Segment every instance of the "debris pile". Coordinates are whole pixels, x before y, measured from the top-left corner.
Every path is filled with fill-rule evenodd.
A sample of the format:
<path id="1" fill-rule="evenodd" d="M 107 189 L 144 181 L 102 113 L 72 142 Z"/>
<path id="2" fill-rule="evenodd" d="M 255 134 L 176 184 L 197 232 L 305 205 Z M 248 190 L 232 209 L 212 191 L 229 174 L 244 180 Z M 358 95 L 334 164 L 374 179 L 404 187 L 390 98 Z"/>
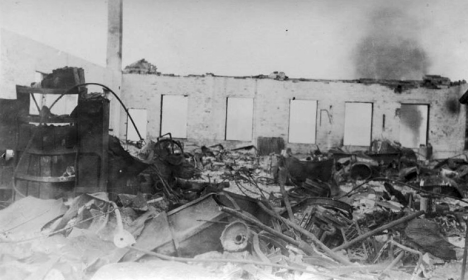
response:
<path id="1" fill-rule="evenodd" d="M 316 150 L 307 155 L 294 155 L 290 149 L 259 156 L 255 145 L 226 150 L 222 145 L 192 147 L 167 137 L 130 152 L 135 156 L 121 161 L 118 170 L 125 169 L 126 178 L 116 182 L 122 185 L 132 183 L 133 188 L 115 187 L 108 193 L 83 194 L 69 200 L 41 200 L 30 197 L 19 200 L 0 212 L 0 273 L 10 279 L 289 279 L 463 279 L 467 254 L 465 244 L 468 219 L 466 193 L 467 159 L 428 160 L 429 153 L 421 155 L 390 141 L 375 141 L 368 151 L 350 152 L 343 148 L 335 148 L 325 152 Z"/>
<path id="2" fill-rule="evenodd" d="M 141 59 L 125 67 L 125 68 L 122 73 L 129 74 L 151 74 L 160 75 L 161 73 L 157 71 L 157 67 L 144 59 Z"/>

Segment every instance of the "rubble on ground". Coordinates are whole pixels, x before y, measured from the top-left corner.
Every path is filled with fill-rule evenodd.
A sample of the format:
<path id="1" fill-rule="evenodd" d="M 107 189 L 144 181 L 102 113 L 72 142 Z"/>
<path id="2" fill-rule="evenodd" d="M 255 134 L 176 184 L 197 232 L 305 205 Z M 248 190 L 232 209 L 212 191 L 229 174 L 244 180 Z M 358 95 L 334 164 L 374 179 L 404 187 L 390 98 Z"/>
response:
<path id="1" fill-rule="evenodd" d="M 0 212 L 0 274 L 9 279 L 292 279 L 463 279 L 468 216 L 466 199 L 468 162 L 465 158 L 457 157 L 441 160 L 427 160 L 429 154 L 421 155 L 390 141 L 375 141 L 368 151 L 350 152 L 343 148 L 335 148 L 325 152 L 316 150 L 307 155 L 296 155 L 290 150 L 259 156 L 254 145 L 229 150 L 220 145 L 188 148 L 172 138 L 164 138 L 131 151 L 132 156 L 123 154 L 114 138 L 111 151 L 116 159 L 110 169 L 126 174 L 116 181 L 111 193 L 84 194 L 68 200 L 44 200 L 28 197 L 19 200 Z"/>

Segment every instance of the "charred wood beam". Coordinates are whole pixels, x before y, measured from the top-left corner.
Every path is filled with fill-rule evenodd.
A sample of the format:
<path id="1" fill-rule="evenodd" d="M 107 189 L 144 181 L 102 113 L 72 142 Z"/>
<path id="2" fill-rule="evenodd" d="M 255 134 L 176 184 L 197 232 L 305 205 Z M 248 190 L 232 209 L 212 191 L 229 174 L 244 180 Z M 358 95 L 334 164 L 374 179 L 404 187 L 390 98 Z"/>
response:
<path id="1" fill-rule="evenodd" d="M 419 211 L 407 216 L 406 216 L 394 221 L 375 229 L 360 236 L 333 249 L 334 252 L 344 249 L 348 248 L 353 245 L 364 240 L 385 230 L 396 226 L 400 224 L 411 220 L 424 214 L 426 212 L 424 211 Z"/>

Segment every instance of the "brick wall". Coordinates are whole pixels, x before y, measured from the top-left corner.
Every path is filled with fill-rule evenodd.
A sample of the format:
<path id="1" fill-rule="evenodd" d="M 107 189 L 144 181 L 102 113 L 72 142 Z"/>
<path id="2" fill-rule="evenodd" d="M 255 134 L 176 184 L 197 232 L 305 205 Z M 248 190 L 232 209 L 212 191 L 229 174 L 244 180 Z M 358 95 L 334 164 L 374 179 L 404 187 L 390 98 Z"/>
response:
<path id="1" fill-rule="evenodd" d="M 148 109 L 148 139 L 154 139 L 159 136 L 161 104 L 161 94 L 189 95 L 188 107 L 187 140 L 200 144 L 222 143 L 228 146 L 237 146 L 247 144 L 256 144 L 257 137 L 282 137 L 288 142 L 289 114 L 289 99 L 318 100 L 317 117 L 316 144 L 323 150 L 342 145 L 344 136 L 345 102 L 373 102 L 372 139 L 388 139 L 394 141 L 399 141 L 400 123 L 398 112 L 401 104 L 429 104 L 429 116 L 428 141 L 434 147 L 434 157 L 446 157 L 461 153 L 464 148 L 466 109 L 458 103 L 458 99 L 468 88 L 466 84 L 438 90 L 423 88 L 418 88 L 398 93 L 386 86 L 378 84 L 367 85 L 346 81 L 304 81 L 294 80 L 280 81 L 269 79 L 205 76 L 186 77 L 128 74 L 123 74 L 122 97 L 128 108 Z M 249 97 L 254 99 L 253 128 L 253 142 L 224 141 L 226 118 L 226 101 L 227 97 Z M 286 144 L 296 152 L 304 153 L 316 148 L 313 144 Z M 125 123 L 121 121 L 121 131 L 125 131 Z M 385 127 L 382 126 L 385 115 Z"/>

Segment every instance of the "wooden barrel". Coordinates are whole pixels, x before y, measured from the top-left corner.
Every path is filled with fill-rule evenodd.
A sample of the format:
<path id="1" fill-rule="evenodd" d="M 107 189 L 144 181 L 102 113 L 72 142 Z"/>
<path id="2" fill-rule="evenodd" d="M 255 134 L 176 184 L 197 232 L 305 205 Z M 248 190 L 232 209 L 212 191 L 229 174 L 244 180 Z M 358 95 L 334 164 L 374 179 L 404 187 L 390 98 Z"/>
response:
<path id="1" fill-rule="evenodd" d="M 19 130 L 17 145 L 17 149 L 16 186 L 17 190 L 24 195 L 47 199 L 55 199 L 61 197 L 67 197 L 73 193 L 75 185 L 76 148 L 77 140 L 76 130 L 74 125 L 43 125 L 39 126 L 32 124 L 21 124 Z M 20 198 L 17 194 L 16 199 Z"/>

